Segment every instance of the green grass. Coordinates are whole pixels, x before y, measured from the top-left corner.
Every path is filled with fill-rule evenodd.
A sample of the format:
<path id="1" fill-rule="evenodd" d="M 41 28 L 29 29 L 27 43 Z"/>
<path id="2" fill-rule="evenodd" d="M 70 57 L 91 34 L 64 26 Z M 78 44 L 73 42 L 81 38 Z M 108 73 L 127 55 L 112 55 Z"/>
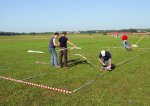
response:
<path id="1" fill-rule="evenodd" d="M 48 105 L 59 106 L 119 106 L 126 106 L 130 105 L 137 106 L 146 106 L 150 104 L 150 64 L 150 53 L 149 55 L 150 50 L 144 50 L 148 52 L 143 55 L 133 59 L 125 64 L 121 65 L 111 72 L 108 72 L 102 76 L 99 76 L 104 73 L 98 70 L 86 63 L 77 64 L 73 66 L 68 69 L 60 68 L 60 69 L 52 67 L 48 64 L 35 64 L 36 61 L 42 61 L 50 63 L 50 54 L 48 50 L 49 38 L 52 38 L 49 35 L 45 36 L 18 36 L 0 37 L 0 76 L 3 76 L 18 79 L 22 79 L 34 76 L 43 73 L 47 73 L 46 75 L 40 76 L 26 81 L 34 83 L 40 84 L 72 91 L 84 84 L 94 79 L 98 76 L 100 77 L 91 84 L 72 94 L 66 94 L 30 86 L 6 80 L 0 79 L 0 106 L 14 106 L 18 105 L 29 106 L 44 106 Z M 84 55 L 91 62 L 99 68 L 99 63 L 98 58 L 99 52 L 103 49 L 110 51 L 112 55 L 112 62 L 115 64 L 128 59 L 134 56 L 141 54 L 140 49 L 136 48 L 132 51 L 126 51 L 121 48 L 117 49 L 106 49 L 102 47 L 122 47 L 122 43 L 121 38 L 116 39 L 116 38 L 109 36 L 97 34 L 91 35 L 68 35 L 69 40 L 76 44 L 78 46 L 82 48 L 81 50 L 74 50 L 70 51 L 68 56 L 69 60 L 79 59 L 80 61 L 84 61 L 84 59 L 80 57 L 73 55 L 77 53 Z M 150 48 L 150 37 L 146 37 L 137 45 L 141 48 Z M 138 41 L 141 36 L 135 36 L 129 35 L 129 42 L 134 44 Z M 43 54 L 26 53 L 28 49 L 34 50 L 38 50 L 46 52 Z M 56 48 L 57 52 L 60 50 Z"/>

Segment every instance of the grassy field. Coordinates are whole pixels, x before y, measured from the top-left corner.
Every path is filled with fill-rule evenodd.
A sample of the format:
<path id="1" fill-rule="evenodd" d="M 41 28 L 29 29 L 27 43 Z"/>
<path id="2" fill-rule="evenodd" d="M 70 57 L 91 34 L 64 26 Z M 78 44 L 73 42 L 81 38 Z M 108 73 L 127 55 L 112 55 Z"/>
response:
<path id="1" fill-rule="evenodd" d="M 70 94 L 60 93 L 56 91 L 48 90 L 19 83 L 0 79 L 0 105 L 3 106 L 68 106 L 126 106 L 130 105 L 137 106 L 148 106 L 150 103 L 150 53 L 150 49 L 139 49 L 142 48 L 150 48 L 150 38 L 146 36 L 138 44 L 138 48 L 133 48 L 133 51 L 127 51 L 122 48 L 104 48 L 107 47 L 122 47 L 122 43 L 121 38 L 115 38 L 111 36 L 96 34 L 91 35 L 68 35 L 69 40 L 78 46 L 82 48 L 81 50 L 75 50 L 69 51 L 69 64 L 73 66 L 67 69 L 61 68 L 55 68 L 50 66 L 50 55 L 48 48 L 49 41 L 50 35 L 42 36 L 16 36 L 0 37 L 0 76 L 8 77 L 20 80 L 41 74 L 45 73 L 47 74 L 41 76 L 26 80 L 25 81 L 57 88 L 73 91 L 88 82 L 94 79 L 94 82 L 74 93 Z M 142 53 L 144 54 L 138 57 L 131 60 L 126 63 L 121 65 L 110 72 L 103 72 L 91 66 L 83 58 L 73 55 L 77 53 L 84 55 L 89 61 L 98 67 L 100 66 L 98 59 L 98 55 L 102 49 L 110 51 L 112 55 L 112 61 L 114 65 L 118 63 L 129 59 Z M 135 36 L 129 35 L 129 43 L 135 44 L 139 40 L 141 36 Z M 27 50 L 37 50 L 46 52 L 42 54 L 28 53 Z M 36 61 L 42 62 L 49 63 L 49 64 L 35 64 Z M 60 50 L 56 48 L 57 52 Z"/>

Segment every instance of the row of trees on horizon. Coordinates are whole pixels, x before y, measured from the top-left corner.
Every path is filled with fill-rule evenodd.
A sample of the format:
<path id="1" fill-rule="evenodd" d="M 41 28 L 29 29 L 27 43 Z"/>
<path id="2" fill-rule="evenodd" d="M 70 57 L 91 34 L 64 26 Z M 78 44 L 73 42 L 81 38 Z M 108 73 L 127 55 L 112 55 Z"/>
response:
<path id="1" fill-rule="evenodd" d="M 119 30 L 95 30 L 81 31 L 77 32 L 71 31 L 66 31 L 70 33 L 77 34 L 77 33 L 80 34 L 78 33 L 83 34 L 81 33 L 87 34 L 102 33 L 105 35 L 106 34 L 112 32 L 122 32 L 137 33 L 150 32 L 150 29 L 123 29 Z M 1 31 L 0 34 L 0 36 L 8 36 L 23 35 L 41 35 L 48 34 L 52 34 L 55 32 L 41 32 L 43 33 L 35 32 L 26 33 L 24 32 L 21 33 L 17 32 L 5 32 Z"/>

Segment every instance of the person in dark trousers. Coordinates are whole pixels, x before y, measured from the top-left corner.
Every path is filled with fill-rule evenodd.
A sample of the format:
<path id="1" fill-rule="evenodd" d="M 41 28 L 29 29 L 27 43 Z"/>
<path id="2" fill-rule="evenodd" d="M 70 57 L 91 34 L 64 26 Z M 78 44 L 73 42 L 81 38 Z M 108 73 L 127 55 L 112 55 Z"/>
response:
<path id="1" fill-rule="evenodd" d="M 111 56 L 110 52 L 104 50 L 103 49 L 99 55 L 99 60 L 103 67 L 104 68 L 107 70 L 112 70 L 111 67 L 111 62 L 112 64 L 111 60 Z M 104 63 L 107 62 L 107 65 Z M 105 67 L 106 65 L 106 69 Z"/>
<path id="2" fill-rule="evenodd" d="M 60 60 L 59 58 L 60 67 L 62 67 L 63 66 L 62 59 L 64 55 L 64 66 L 65 68 L 69 67 L 67 66 L 67 62 L 68 58 L 66 57 L 68 57 L 67 50 L 67 43 L 68 43 L 74 47 L 75 48 L 77 47 L 67 39 L 69 38 L 66 37 L 67 33 L 65 32 L 63 32 L 61 38 L 60 36 L 58 44 L 60 47 Z"/>
<path id="3" fill-rule="evenodd" d="M 55 49 L 58 45 L 57 46 L 56 41 L 57 37 L 58 39 L 59 33 L 54 33 L 53 37 L 50 39 L 49 47 L 49 51 L 51 54 L 51 65 L 56 67 L 60 67 L 58 64 L 57 54 L 56 53 Z"/>

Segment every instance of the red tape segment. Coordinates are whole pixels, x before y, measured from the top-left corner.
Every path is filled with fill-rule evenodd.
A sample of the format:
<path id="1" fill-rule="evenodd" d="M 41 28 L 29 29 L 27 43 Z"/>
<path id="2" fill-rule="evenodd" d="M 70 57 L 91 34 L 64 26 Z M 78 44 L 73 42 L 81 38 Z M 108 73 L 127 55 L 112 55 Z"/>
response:
<path id="1" fill-rule="evenodd" d="M 26 82 L 21 80 L 17 80 L 15 79 L 2 76 L 0 76 L 0 79 L 3 79 L 12 81 L 20 83 L 26 84 L 30 86 L 34 86 L 46 89 L 51 90 L 58 91 L 56 92 L 68 93 L 66 94 L 71 93 L 73 92 L 71 91 L 69 91 L 61 89 L 50 87 L 38 84 L 30 83 L 31 82 Z"/>

